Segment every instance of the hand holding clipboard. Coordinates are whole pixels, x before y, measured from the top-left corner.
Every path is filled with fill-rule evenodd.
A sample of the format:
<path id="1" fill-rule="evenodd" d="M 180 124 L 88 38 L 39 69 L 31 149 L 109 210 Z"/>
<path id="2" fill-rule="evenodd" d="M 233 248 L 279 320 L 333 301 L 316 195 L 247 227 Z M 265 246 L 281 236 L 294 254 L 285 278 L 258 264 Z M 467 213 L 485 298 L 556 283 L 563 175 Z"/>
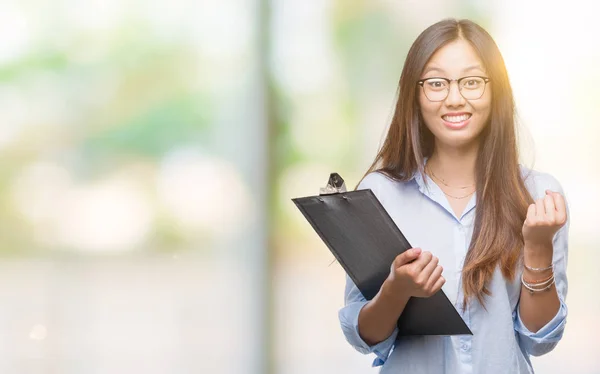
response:
<path id="1" fill-rule="evenodd" d="M 292 199 L 296 205 L 368 301 L 374 297 L 389 274 L 392 263 L 397 256 L 412 247 L 380 203 L 371 190 L 363 190 L 346 192 L 343 179 L 333 172 L 327 187 L 321 190 L 321 195 Z M 449 335 L 472 334 L 470 330 L 445 294 L 441 290 L 428 297 L 411 297 L 398 320 L 399 336 L 412 335 Z"/>

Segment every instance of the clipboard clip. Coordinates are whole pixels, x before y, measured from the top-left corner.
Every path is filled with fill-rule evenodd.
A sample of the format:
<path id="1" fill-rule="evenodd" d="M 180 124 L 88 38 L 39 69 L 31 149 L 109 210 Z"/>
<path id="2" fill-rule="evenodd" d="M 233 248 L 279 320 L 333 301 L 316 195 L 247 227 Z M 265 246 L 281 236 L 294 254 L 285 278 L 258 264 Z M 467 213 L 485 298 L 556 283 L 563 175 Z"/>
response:
<path id="1" fill-rule="evenodd" d="M 319 195 L 328 195 L 347 192 L 346 186 L 344 181 L 342 177 L 337 173 L 331 173 L 328 182 L 326 186 L 321 188 L 320 189 Z"/>

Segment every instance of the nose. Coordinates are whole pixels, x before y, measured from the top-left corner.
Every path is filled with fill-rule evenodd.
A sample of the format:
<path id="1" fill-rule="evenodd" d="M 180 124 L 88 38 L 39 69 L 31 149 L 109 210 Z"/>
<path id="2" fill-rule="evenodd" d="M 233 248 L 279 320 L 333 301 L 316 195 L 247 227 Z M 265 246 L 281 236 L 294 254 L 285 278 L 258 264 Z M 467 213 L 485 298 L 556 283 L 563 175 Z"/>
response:
<path id="1" fill-rule="evenodd" d="M 461 93 L 458 85 L 457 82 L 452 82 L 449 87 L 449 90 L 448 95 L 445 101 L 445 104 L 449 107 L 459 107 L 465 105 L 465 100 Z"/>

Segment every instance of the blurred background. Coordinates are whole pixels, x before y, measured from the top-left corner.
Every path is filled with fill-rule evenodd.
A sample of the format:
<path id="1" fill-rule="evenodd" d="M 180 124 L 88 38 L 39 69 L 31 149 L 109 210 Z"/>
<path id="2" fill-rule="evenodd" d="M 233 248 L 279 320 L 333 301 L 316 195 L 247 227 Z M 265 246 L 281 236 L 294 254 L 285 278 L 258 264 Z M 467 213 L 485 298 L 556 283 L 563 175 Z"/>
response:
<path id="1" fill-rule="evenodd" d="M 471 18 L 492 33 L 505 57 L 518 104 L 523 164 L 552 174 L 563 184 L 570 205 L 569 314 L 565 336 L 553 353 L 532 360 L 538 373 L 600 373 L 597 338 L 600 333 L 599 252 L 600 121 L 597 114 L 600 103 L 600 29 L 593 1 L 573 0 L 555 7 L 541 1 L 409 0 L 169 0 L 3 0 L 0 12 L 0 340 L 0 372 L 76 374 L 115 373 L 368 373 L 373 358 L 359 354 L 345 342 L 336 314 L 343 302 L 344 272 L 295 207 L 290 198 L 316 194 L 333 170 L 339 172 L 353 189 L 374 158 L 392 114 L 398 80 L 408 48 L 423 28 L 446 17 Z"/>

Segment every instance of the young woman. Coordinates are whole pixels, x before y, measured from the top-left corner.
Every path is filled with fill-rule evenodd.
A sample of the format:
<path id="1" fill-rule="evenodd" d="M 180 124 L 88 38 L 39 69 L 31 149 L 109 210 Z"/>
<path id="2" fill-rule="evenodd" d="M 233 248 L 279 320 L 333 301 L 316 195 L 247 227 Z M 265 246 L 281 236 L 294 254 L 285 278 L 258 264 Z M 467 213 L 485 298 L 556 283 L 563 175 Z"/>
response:
<path id="1" fill-rule="evenodd" d="M 382 366 L 380 373 L 533 373 L 529 357 L 545 354 L 553 349 L 563 334 L 567 312 L 565 301 L 567 290 L 567 209 L 560 184 L 550 175 L 526 169 L 519 165 L 515 129 L 513 95 L 503 59 L 494 41 L 486 31 L 471 21 L 444 20 L 429 27 L 416 40 L 408 53 L 399 84 L 399 97 L 386 139 L 374 162 L 357 188 L 372 190 L 411 243 L 419 246 L 399 255 L 392 264 L 390 274 L 375 297 L 368 302 L 348 277 L 345 293 L 345 305 L 339 312 L 341 327 L 349 343 L 362 353 L 376 353 L 375 366 Z M 410 297 L 428 297 L 441 289 L 449 296 L 474 335 L 398 337 L 396 323 Z"/>

